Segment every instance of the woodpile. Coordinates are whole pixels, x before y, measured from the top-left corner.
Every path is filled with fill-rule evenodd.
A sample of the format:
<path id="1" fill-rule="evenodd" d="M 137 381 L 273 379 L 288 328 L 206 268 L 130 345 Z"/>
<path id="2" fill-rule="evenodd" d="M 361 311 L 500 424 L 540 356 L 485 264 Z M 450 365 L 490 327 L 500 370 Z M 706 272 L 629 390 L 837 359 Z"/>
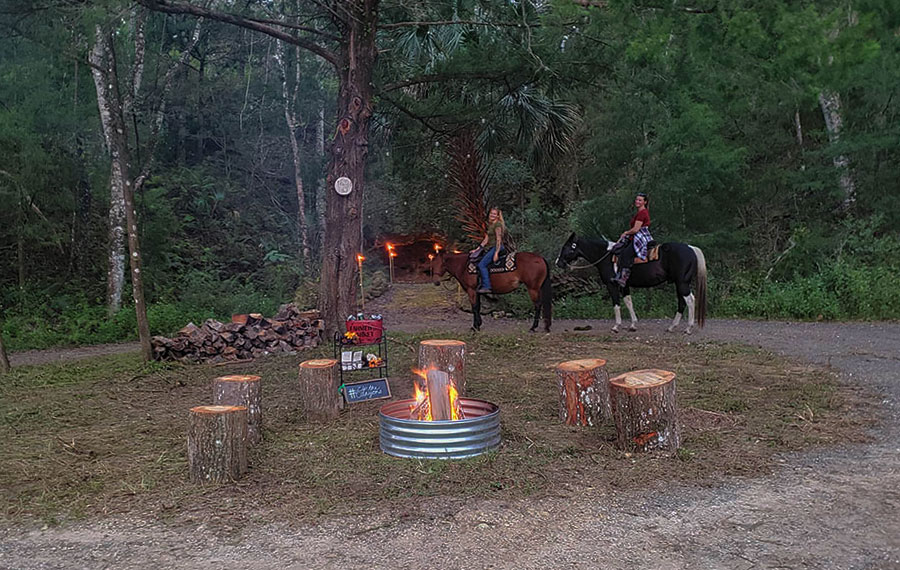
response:
<path id="1" fill-rule="evenodd" d="M 282 307 L 274 317 L 266 318 L 259 314 L 235 315 L 232 323 L 225 323 L 209 318 L 200 326 L 190 323 L 179 331 L 173 339 L 155 335 L 151 340 L 154 358 L 158 360 L 175 360 L 194 363 L 203 362 L 216 363 L 251 359 L 273 353 L 291 353 L 304 348 L 318 346 L 321 341 L 324 324 L 317 310 L 300 311 L 293 303 Z"/>

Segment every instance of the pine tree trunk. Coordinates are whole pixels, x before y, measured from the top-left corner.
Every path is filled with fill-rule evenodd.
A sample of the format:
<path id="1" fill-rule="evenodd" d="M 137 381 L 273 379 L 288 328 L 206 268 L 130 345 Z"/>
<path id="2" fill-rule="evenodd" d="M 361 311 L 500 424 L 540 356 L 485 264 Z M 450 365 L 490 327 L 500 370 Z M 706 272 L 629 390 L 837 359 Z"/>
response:
<path id="1" fill-rule="evenodd" d="M 675 383 L 675 374 L 669 371 L 657 370 L 642 370 L 625 373 L 609 380 L 610 401 L 617 432 L 617 447 L 625 451 L 676 450 L 680 445 L 680 432 L 676 402 Z"/>
<path id="2" fill-rule="evenodd" d="M 248 417 L 247 408 L 240 406 L 199 406 L 191 409 L 188 436 L 188 462 L 191 481 L 197 483 L 219 483 L 237 480 L 247 471 L 247 441 Z"/>
<path id="3" fill-rule="evenodd" d="M 431 368 L 445 372 L 449 375 L 451 383 L 455 386 L 459 396 L 464 396 L 466 392 L 465 357 L 466 353 L 466 346 L 465 342 L 454 340 L 433 339 L 420 341 L 418 363 L 420 369 L 427 370 Z"/>
<path id="4" fill-rule="evenodd" d="M 372 110 L 373 85 L 372 76 L 377 54 L 376 46 L 377 0 L 361 0 L 347 5 L 350 12 L 340 24 L 346 31 L 341 43 L 340 58 L 342 64 L 339 68 L 338 122 L 331 148 L 332 159 L 326 180 L 326 224 L 322 255 L 322 268 L 320 277 L 319 308 L 326 325 L 326 337 L 332 336 L 346 317 L 355 311 L 358 278 L 356 256 L 363 248 L 361 227 L 366 161 L 368 153 L 368 131 Z M 341 196 L 334 191 L 334 182 L 341 177 L 349 177 L 353 188 L 349 195 Z"/>
<path id="5" fill-rule="evenodd" d="M 584 359 L 559 363 L 556 369 L 559 391 L 559 419 L 568 425 L 594 426 L 612 418 L 609 395 L 609 378 L 605 367 L 606 361 L 602 359 Z"/>
<path id="6" fill-rule="evenodd" d="M 326 208 L 326 187 L 324 177 L 320 176 L 317 185 L 315 206 L 316 210 L 317 232 L 317 241 L 318 251 L 321 252 L 322 244 L 324 239 Z M 324 165 L 325 149 L 325 113 L 324 102 L 320 97 L 318 104 L 316 127 L 316 156 L 318 157 L 320 165 Z"/>
<path id="7" fill-rule="evenodd" d="M 260 376 L 242 375 L 230 375 L 213 379 L 213 404 L 218 405 L 242 406 L 248 409 L 248 429 L 247 434 L 248 442 L 252 445 L 258 444 L 262 439 L 261 387 Z"/>
<path id="8" fill-rule="evenodd" d="M 841 99 L 839 93 L 831 91 L 822 91 L 819 95 L 819 101 L 823 114 L 829 139 L 832 145 L 839 142 L 843 124 Z M 839 174 L 839 184 L 844 195 L 843 206 L 848 208 L 856 199 L 855 183 L 852 176 L 849 156 L 842 154 L 838 154 L 833 159 L 833 163 Z"/>
<path id="9" fill-rule="evenodd" d="M 299 366 L 299 391 L 300 409 L 306 417 L 313 421 L 327 421 L 337 418 L 343 402 L 340 392 L 339 378 L 337 371 L 338 361 L 331 359 L 319 359 L 302 362 Z"/>

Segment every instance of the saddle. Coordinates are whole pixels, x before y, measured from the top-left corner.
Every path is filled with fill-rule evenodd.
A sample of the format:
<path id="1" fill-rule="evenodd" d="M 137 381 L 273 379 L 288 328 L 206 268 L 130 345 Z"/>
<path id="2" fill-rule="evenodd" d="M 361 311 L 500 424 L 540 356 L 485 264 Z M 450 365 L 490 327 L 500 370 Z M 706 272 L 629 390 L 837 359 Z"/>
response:
<path id="1" fill-rule="evenodd" d="M 647 260 L 639 257 L 634 258 L 633 265 L 641 264 L 649 262 L 656 261 L 659 259 L 659 249 L 660 245 L 654 241 L 648 244 L 648 255 Z M 613 254 L 612 260 L 614 264 L 618 264 L 618 256 Z M 631 245 L 629 242 L 629 246 Z"/>
<path id="2" fill-rule="evenodd" d="M 498 262 L 489 264 L 488 269 L 490 274 L 510 272 L 516 270 L 516 252 L 512 252 L 501 254 L 498 258 Z M 477 264 L 480 259 L 469 259 L 467 266 L 467 272 L 470 274 L 477 274 L 478 270 Z"/>

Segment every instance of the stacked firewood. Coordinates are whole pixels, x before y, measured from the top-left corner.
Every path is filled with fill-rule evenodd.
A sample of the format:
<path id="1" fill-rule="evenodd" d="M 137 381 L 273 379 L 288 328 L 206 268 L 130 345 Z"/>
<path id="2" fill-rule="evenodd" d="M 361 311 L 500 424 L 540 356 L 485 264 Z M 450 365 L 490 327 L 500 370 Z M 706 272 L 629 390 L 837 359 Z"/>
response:
<path id="1" fill-rule="evenodd" d="M 320 343 L 324 325 L 317 310 L 300 311 L 293 303 L 282 307 L 276 315 L 270 319 L 260 314 L 235 315 L 231 323 L 224 323 L 209 318 L 200 327 L 191 322 L 183 328 L 172 338 L 156 336 L 151 339 L 155 360 L 176 360 L 184 362 L 209 362 L 216 363 L 229 361 L 246 360 L 273 353 L 291 353 L 307 347 L 316 347 Z"/>

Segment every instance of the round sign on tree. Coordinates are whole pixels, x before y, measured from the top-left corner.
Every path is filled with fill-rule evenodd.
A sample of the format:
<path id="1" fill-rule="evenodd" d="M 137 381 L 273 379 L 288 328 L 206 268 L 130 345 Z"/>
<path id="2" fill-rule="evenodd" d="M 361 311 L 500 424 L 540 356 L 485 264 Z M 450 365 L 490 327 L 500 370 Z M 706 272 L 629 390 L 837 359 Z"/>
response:
<path id="1" fill-rule="evenodd" d="M 334 188 L 337 194 L 344 196 L 348 195 L 352 190 L 352 184 L 351 180 L 347 177 L 339 177 L 334 184 Z"/>

